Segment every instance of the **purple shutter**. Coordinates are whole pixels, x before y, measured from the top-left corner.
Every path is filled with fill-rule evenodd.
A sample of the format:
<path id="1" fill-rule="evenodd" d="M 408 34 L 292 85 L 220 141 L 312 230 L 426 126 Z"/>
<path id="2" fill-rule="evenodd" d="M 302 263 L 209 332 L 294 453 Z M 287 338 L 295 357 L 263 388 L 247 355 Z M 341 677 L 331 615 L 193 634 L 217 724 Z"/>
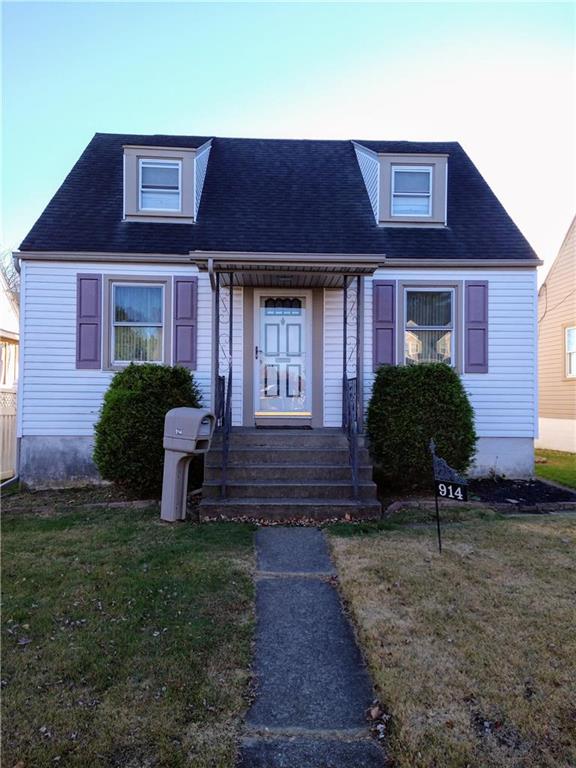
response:
<path id="1" fill-rule="evenodd" d="M 488 373 L 488 281 L 465 281 L 465 373 Z"/>
<path id="2" fill-rule="evenodd" d="M 76 369 L 101 369 L 101 330 L 102 276 L 97 274 L 77 274 L 77 334 L 76 357 Z"/>
<path id="3" fill-rule="evenodd" d="M 396 361 L 395 347 L 396 331 L 396 325 L 395 321 L 396 315 L 396 281 L 386 281 L 374 280 L 373 285 L 373 364 L 375 369 L 380 365 L 395 365 Z"/>
<path id="4" fill-rule="evenodd" d="M 174 326 L 173 330 L 174 338 L 174 354 L 173 364 L 192 369 L 196 369 L 197 343 L 197 278 L 174 278 Z"/>

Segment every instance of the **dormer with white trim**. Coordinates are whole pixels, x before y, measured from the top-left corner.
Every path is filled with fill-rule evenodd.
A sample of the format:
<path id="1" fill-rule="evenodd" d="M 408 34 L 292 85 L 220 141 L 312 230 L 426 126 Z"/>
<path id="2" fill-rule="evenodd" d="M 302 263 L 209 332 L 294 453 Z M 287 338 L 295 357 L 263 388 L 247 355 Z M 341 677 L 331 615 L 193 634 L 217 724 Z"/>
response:
<path id="1" fill-rule="evenodd" d="M 444 227 L 447 223 L 447 182 L 448 154 L 422 154 L 382 153 L 376 152 L 360 144 L 353 142 L 356 155 L 377 224 L 388 227 Z"/>
<path id="2" fill-rule="evenodd" d="M 124 145 L 124 199 L 123 220 L 132 222 L 177 223 L 192 224 L 197 220 L 212 140 L 197 148 L 183 148 Z"/>

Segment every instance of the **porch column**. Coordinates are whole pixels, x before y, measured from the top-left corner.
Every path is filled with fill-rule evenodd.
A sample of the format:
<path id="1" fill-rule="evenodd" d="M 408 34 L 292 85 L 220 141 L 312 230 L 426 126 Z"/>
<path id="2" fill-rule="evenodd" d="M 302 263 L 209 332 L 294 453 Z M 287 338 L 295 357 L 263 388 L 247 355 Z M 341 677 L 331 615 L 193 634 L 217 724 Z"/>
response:
<path id="1" fill-rule="evenodd" d="M 364 279 L 361 275 L 357 275 L 357 323 L 356 334 L 357 338 L 356 361 L 357 395 L 357 409 L 358 431 L 363 434 L 364 420 L 363 366 L 364 354 Z"/>

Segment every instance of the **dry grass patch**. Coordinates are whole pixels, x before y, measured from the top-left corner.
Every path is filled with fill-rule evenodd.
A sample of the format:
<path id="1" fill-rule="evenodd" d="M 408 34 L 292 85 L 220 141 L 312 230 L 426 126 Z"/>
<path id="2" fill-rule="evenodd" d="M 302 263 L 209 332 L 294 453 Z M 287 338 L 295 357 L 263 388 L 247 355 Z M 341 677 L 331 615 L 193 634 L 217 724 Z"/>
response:
<path id="1" fill-rule="evenodd" d="M 433 526 L 390 526 L 389 530 L 337 526 L 330 539 L 345 596 L 349 604 L 383 703 L 392 716 L 389 746 L 397 768 L 570 768 L 576 766 L 576 518 L 558 517 L 550 518 L 476 519 L 444 526 L 444 554 L 438 555 Z"/>
<path id="2" fill-rule="evenodd" d="M 2 766 L 44 766 L 148 768 L 230 768 L 234 764 L 237 737 L 248 684 L 252 627 L 252 528 L 244 524 L 167 525 L 160 522 L 157 509 L 57 508 L 47 517 L 37 505 L 30 513 L 10 512 L 3 514 L 2 564 L 3 568 L 2 684 L 3 688 Z"/>

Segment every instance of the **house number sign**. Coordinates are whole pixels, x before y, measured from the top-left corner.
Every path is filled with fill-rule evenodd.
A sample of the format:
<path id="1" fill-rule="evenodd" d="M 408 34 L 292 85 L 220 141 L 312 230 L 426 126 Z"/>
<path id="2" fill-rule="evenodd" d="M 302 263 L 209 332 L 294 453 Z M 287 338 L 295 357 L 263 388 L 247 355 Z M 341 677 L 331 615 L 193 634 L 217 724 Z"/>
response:
<path id="1" fill-rule="evenodd" d="M 442 458 L 437 456 L 435 442 L 431 439 L 429 445 L 429 449 L 432 457 L 434 482 L 435 488 L 435 502 L 437 529 L 438 543 L 439 551 L 442 552 L 441 526 L 440 524 L 439 503 L 439 498 L 457 501 L 467 501 L 468 497 L 467 492 L 467 481 Z"/>
<path id="2" fill-rule="evenodd" d="M 464 501 L 468 501 L 467 489 L 467 485 L 458 483 L 435 480 L 436 493 L 438 497 L 451 500 Z"/>

